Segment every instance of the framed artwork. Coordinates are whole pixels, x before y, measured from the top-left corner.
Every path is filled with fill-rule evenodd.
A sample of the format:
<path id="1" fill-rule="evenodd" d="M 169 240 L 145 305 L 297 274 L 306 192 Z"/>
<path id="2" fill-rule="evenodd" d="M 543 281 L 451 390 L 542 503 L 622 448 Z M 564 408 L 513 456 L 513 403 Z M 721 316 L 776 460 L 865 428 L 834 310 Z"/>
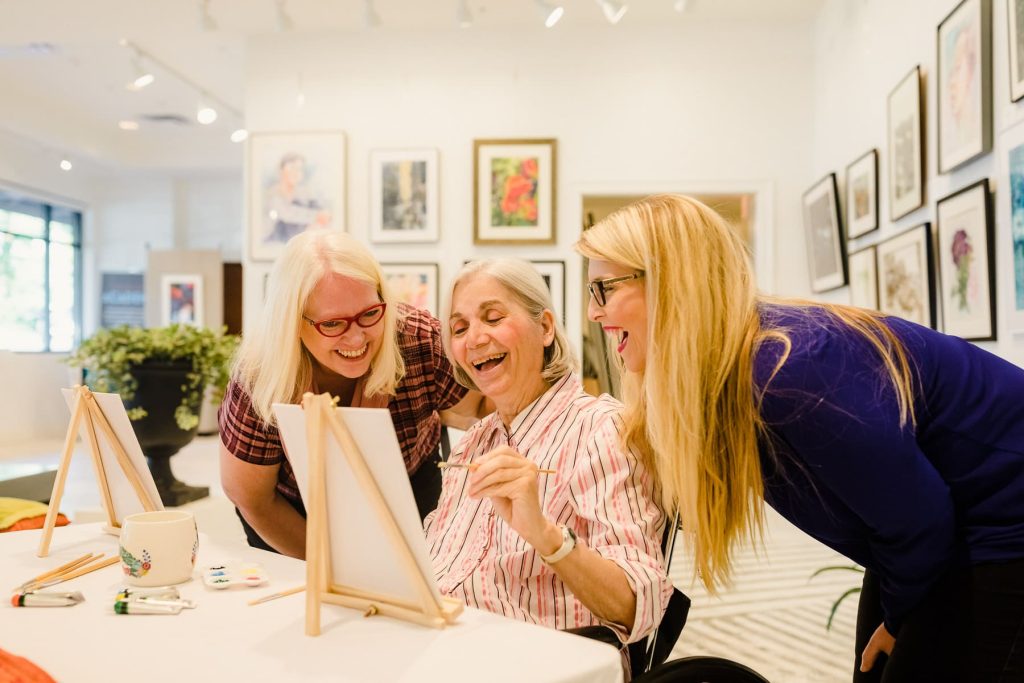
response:
<path id="1" fill-rule="evenodd" d="M 434 263 L 382 263 L 381 267 L 392 295 L 398 300 L 420 309 L 426 310 L 436 317 L 440 315 L 439 306 L 439 266 Z"/>
<path id="2" fill-rule="evenodd" d="M 888 96 L 888 129 L 887 133 L 889 166 L 888 174 L 890 218 L 894 221 L 924 205 L 925 195 L 923 93 L 921 70 L 918 64 L 899 83 Z"/>
<path id="3" fill-rule="evenodd" d="M 565 324 L 565 261 L 531 261 L 531 263 L 541 275 L 551 292 L 555 315 Z"/>
<path id="4" fill-rule="evenodd" d="M 803 194 L 803 213 L 811 287 L 814 292 L 823 292 L 846 285 L 845 244 L 843 240 L 836 178 L 835 173 L 830 173 Z"/>
<path id="5" fill-rule="evenodd" d="M 847 239 L 852 239 L 878 229 L 878 154 L 876 149 L 872 149 L 847 167 L 846 181 Z"/>
<path id="6" fill-rule="evenodd" d="M 180 274 L 162 275 L 161 282 L 161 325 L 167 325 L 178 323 L 199 326 L 203 326 L 203 279 L 201 275 L 195 274 Z"/>
<path id="7" fill-rule="evenodd" d="M 942 304 L 944 331 L 968 340 L 995 340 L 996 334 L 993 242 L 993 223 L 990 207 L 989 185 L 987 177 L 938 201 L 936 215 L 937 223 L 938 277 Z"/>
<path id="8" fill-rule="evenodd" d="M 123 325 L 145 327 L 144 310 L 145 299 L 144 286 L 144 274 L 137 273 L 103 272 L 101 276 L 100 327 L 107 328 Z"/>
<path id="9" fill-rule="evenodd" d="M 849 255 L 850 300 L 853 306 L 870 309 L 878 309 L 878 279 L 877 272 L 876 249 L 873 245 Z"/>
<path id="10" fill-rule="evenodd" d="M 1010 96 L 1012 103 L 1024 98 L 1024 2 L 1020 0 L 1007 0 L 1007 14 L 1008 36 L 1009 60 Z"/>
<path id="11" fill-rule="evenodd" d="M 1008 249 L 1011 254 L 1011 270 L 1013 281 L 1012 294 L 1008 312 L 1009 330 L 1024 334 L 1024 124 L 1019 124 L 1000 135 L 1000 144 L 1003 151 L 1001 162 L 1002 170 L 1001 187 L 1007 189 L 999 194 L 1006 199 L 1000 199 L 1000 209 L 1006 211 L 1005 215 L 997 216 L 997 221 L 1001 224 L 1005 223 L 1009 225 L 1009 243 L 1004 243 L 1002 251 Z"/>
<path id="12" fill-rule="evenodd" d="M 935 313 L 935 291 L 932 270 L 933 257 L 930 224 L 924 223 L 877 245 L 877 259 L 879 290 L 879 311 L 929 327 L 934 327 Z"/>
<path id="13" fill-rule="evenodd" d="M 251 258 L 255 261 L 273 261 L 283 250 L 284 244 L 292 237 L 311 228 L 345 230 L 345 138 L 342 132 L 299 132 L 295 133 L 253 133 L 248 140 L 247 186 L 249 213 L 248 238 Z"/>
<path id="14" fill-rule="evenodd" d="M 375 150 L 370 152 L 370 181 L 371 241 L 378 243 L 409 242 L 436 242 L 439 237 L 438 153 L 436 149 L 411 149 L 407 150 Z"/>
<path id="15" fill-rule="evenodd" d="M 554 244 L 556 219 L 556 179 L 557 143 L 556 139 L 530 139 L 526 140 L 474 140 L 474 244 Z"/>
<path id="16" fill-rule="evenodd" d="M 946 173 L 989 151 L 992 145 L 991 38 L 991 0 L 963 0 L 939 25 L 937 31 L 938 159 L 938 173 Z"/>

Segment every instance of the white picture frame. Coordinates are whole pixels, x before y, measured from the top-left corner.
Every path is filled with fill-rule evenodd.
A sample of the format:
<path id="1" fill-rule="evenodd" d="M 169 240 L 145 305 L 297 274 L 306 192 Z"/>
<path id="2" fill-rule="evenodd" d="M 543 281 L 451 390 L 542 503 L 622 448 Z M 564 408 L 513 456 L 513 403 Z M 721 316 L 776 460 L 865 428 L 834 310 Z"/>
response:
<path id="1" fill-rule="evenodd" d="M 1009 227 L 997 231 L 996 252 L 1003 257 L 998 264 L 1005 274 L 1004 278 L 1010 281 L 1010 287 L 1003 286 L 1003 290 L 1009 293 L 1003 305 L 1003 310 L 1009 331 L 1016 335 L 1024 335 L 1024 123 L 1020 123 L 1000 134 L 999 146 L 1000 166 L 999 187 L 1004 189 L 998 194 L 998 205 L 996 209 L 996 225 Z"/>
<path id="2" fill-rule="evenodd" d="M 400 243 L 435 242 L 439 240 L 439 155 L 437 149 L 400 149 L 396 150 L 373 150 L 370 154 L 370 240 L 375 243 Z"/>
<path id="3" fill-rule="evenodd" d="M 879 305 L 877 260 L 875 246 L 870 246 L 849 255 L 849 275 L 850 301 L 852 306 L 869 309 L 877 310 Z"/>
<path id="4" fill-rule="evenodd" d="M 165 326 L 173 324 L 184 324 L 200 327 L 204 326 L 204 305 L 203 276 L 198 274 L 164 274 L 161 278 L 160 294 L 161 300 L 161 324 Z"/>
<path id="5" fill-rule="evenodd" d="M 346 142 L 344 133 L 337 131 L 320 132 L 253 132 L 248 139 L 247 173 L 248 243 L 252 261 L 272 261 L 282 252 L 288 239 L 308 229 L 345 230 Z"/>
<path id="6" fill-rule="evenodd" d="M 552 300 L 555 310 L 553 311 L 560 321 L 565 325 L 566 296 L 565 291 L 565 261 L 552 261 L 539 260 L 530 262 L 544 279 L 551 293 Z"/>
<path id="7" fill-rule="evenodd" d="M 435 317 L 439 317 L 439 266 L 435 263 L 381 263 L 380 265 L 392 297 L 416 308 L 427 311 Z"/>

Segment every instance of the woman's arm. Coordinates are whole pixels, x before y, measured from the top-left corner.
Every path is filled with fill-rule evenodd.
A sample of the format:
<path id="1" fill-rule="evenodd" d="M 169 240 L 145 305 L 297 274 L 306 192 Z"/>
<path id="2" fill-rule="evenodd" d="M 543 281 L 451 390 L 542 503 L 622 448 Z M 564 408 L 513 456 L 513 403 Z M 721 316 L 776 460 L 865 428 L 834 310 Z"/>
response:
<path id="1" fill-rule="evenodd" d="M 306 521 L 275 489 L 280 465 L 257 465 L 242 460 L 231 454 L 222 443 L 219 450 L 220 456 L 221 484 L 226 495 L 239 510 L 251 527 L 269 544 L 283 554 L 300 559 L 305 557 Z"/>
<path id="2" fill-rule="evenodd" d="M 494 411 L 494 404 L 477 391 L 469 390 L 463 398 L 449 409 L 440 411 L 442 424 L 464 431 L 468 430 L 474 424 L 487 415 Z"/>

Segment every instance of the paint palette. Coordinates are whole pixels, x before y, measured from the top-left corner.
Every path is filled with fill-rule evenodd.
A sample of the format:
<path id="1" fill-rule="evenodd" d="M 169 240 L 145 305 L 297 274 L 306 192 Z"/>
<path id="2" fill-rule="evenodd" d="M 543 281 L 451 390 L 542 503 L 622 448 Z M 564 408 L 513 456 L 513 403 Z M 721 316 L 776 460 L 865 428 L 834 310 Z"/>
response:
<path id="1" fill-rule="evenodd" d="M 256 563 L 239 563 L 213 566 L 203 570 L 203 581 L 207 587 L 219 590 L 237 586 L 257 587 L 266 584 L 269 578 L 262 566 Z"/>

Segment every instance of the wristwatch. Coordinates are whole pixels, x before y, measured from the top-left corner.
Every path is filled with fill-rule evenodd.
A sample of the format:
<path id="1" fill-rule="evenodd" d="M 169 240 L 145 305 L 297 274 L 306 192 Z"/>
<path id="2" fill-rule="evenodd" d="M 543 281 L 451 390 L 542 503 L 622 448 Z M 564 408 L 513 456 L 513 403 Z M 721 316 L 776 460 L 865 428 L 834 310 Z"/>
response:
<path id="1" fill-rule="evenodd" d="M 572 552 L 572 550 L 576 547 L 577 539 L 575 532 L 569 527 L 564 525 L 560 525 L 563 540 L 562 544 L 555 552 L 550 555 L 541 555 L 541 559 L 547 564 L 553 564 L 563 559 Z"/>

